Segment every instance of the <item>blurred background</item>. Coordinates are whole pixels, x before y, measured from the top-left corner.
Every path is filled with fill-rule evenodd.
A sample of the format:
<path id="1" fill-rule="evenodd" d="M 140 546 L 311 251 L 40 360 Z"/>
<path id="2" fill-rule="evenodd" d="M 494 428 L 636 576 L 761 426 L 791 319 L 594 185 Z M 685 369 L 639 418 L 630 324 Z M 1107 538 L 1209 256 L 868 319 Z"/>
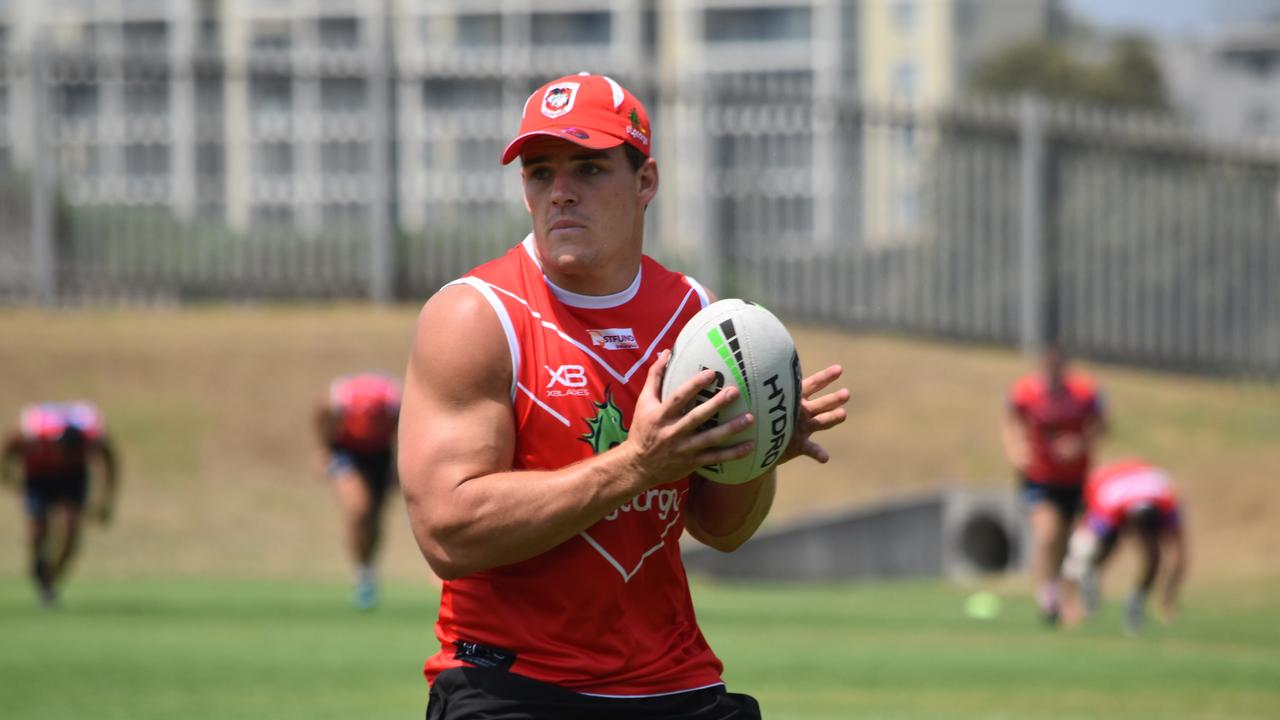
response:
<path id="1" fill-rule="evenodd" d="M 734 681 L 763 698 L 767 717 L 850 717 L 858 707 L 895 717 L 1075 716 L 1264 717 L 1280 705 L 1280 525 L 1280 134 L 1280 0 L 0 0 L 0 425 L 11 426 L 22 403 L 84 397 L 98 402 L 121 452 L 123 489 L 117 522 L 88 536 L 60 617 L 35 611 L 26 576 L 20 495 L 0 494 L 0 635 L 15 639 L 0 650 L 0 704 L 25 717 L 167 717 L 202 706 L 203 717 L 399 717 L 420 712 L 426 690 L 415 670 L 431 649 L 434 593 L 399 506 L 391 508 L 382 565 L 394 585 L 376 618 L 353 617 L 347 606 L 338 509 L 319 469 L 309 414 L 334 376 L 366 368 L 402 372 L 418 306 L 443 284 L 518 242 L 529 229 L 517 172 L 497 164 L 530 92 L 550 78 L 582 70 L 612 75 L 650 109 L 663 185 L 646 223 L 648 252 L 726 296 L 757 299 L 788 320 L 808 368 L 842 362 L 853 397 L 850 422 L 831 434 L 832 465 L 785 470 L 771 527 L 808 522 L 833 510 L 925 505 L 938 545 L 902 575 L 954 580 L 812 587 L 695 585 L 700 614 Z M 1048 340 L 1059 340 L 1106 389 L 1114 426 L 1104 452 L 1139 454 L 1170 469 L 1187 499 L 1194 567 L 1186 623 L 1119 646 L 1115 623 L 1063 639 L 1040 631 L 1018 565 L 1018 527 L 997 429 L 1008 385 Z M 1000 562 L 954 557 L 956 514 L 984 507 L 1009 544 Z M 977 629 L 958 609 L 975 586 L 1003 596 L 1010 611 Z M 1064 684 L 1072 690 L 1056 710 L 1041 699 Z"/>

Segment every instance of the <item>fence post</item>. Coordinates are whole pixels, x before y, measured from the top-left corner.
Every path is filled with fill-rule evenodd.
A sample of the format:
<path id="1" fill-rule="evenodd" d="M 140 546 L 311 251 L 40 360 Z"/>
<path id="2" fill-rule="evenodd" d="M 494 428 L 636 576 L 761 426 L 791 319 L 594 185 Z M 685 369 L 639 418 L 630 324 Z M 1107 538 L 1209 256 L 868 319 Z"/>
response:
<path id="1" fill-rule="evenodd" d="M 1039 352 L 1046 342 L 1046 268 L 1045 264 L 1046 220 L 1046 160 L 1043 112 L 1041 101 L 1033 95 L 1025 95 L 1020 99 L 1019 114 L 1020 181 L 1020 245 L 1021 251 L 1020 276 L 1020 347 L 1027 354 Z"/>
<path id="2" fill-rule="evenodd" d="M 372 12 L 377 27 L 371 34 L 371 49 L 369 81 L 370 125 L 370 171 L 371 177 L 369 211 L 370 274 L 369 281 L 369 296 L 374 302 L 387 303 L 393 299 L 393 275 L 392 238 L 394 231 L 391 214 L 391 124 L 393 113 L 389 84 L 391 76 L 392 48 L 389 37 L 390 29 L 389 3 L 383 1 Z"/>
<path id="3" fill-rule="evenodd" d="M 30 72 L 31 93 L 27 107 L 31 132 L 31 208 L 30 234 L 32 257 L 32 286 L 35 302 L 47 307 L 55 306 L 58 300 L 56 239 L 55 234 L 57 153 L 50 137 L 52 117 L 48 86 L 48 56 L 44 39 L 38 36 L 32 44 Z"/>

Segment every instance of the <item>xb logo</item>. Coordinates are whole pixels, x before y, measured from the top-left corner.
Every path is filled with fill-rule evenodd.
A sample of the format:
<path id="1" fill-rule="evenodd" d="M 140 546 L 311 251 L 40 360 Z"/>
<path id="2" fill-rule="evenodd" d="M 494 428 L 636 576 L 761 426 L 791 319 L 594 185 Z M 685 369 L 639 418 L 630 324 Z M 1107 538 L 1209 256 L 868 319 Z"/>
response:
<path id="1" fill-rule="evenodd" d="M 585 368 L 581 365 L 563 365 L 555 369 L 547 365 L 543 366 L 550 375 L 550 379 L 546 386 L 546 396 L 553 397 L 569 395 L 584 396 L 589 393 L 584 387 L 589 383 L 585 373 Z M 557 389 L 557 385 L 562 386 L 568 390 Z"/>

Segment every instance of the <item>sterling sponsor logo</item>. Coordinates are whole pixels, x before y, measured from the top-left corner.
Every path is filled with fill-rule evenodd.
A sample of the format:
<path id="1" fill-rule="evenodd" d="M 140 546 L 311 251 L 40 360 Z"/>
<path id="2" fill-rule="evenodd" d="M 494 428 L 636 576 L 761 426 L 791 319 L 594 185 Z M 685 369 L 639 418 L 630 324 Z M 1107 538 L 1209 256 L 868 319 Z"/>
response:
<path id="1" fill-rule="evenodd" d="M 639 345 L 632 328 L 608 328 L 604 329 L 588 329 L 587 331 L 591 339 L 593 346 L 602 346 L 607 350 L 638 349 Z"/>
<path id="2" fill-rule="evenodd" d="M 676 507 L 679 497 L 679 491 L 675 489 L 659 489 L 655 488 L 642 493 L 604 517 L 610 521 L 617 519 L 621 513 L 656 511 L 659 520 L 666 520 L 671 513 Z"/>

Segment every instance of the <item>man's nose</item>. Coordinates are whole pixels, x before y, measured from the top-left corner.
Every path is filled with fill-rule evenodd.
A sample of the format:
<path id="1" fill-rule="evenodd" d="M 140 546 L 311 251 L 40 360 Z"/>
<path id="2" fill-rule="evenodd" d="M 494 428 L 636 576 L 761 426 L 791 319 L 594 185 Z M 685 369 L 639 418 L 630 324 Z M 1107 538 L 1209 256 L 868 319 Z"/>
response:
<path id="1" fill-rule="evenodd" d="M 553 177 L 551 188 L 551 201 L 555 204 L 560 206 L 576 204 L 577 199 L 577 195 L 571 180 L 567 173 L 556 173 Z"/>

